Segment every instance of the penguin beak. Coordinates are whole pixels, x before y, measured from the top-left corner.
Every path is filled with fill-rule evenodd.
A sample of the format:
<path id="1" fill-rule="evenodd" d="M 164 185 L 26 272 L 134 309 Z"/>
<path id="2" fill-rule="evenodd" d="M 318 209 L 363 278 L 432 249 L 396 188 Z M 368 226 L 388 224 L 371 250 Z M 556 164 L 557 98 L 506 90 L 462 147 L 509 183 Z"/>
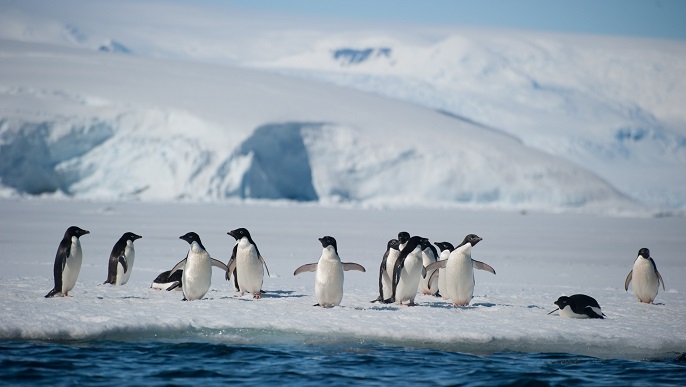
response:
<path id="1" fill-rule="evenodd" d="M 227 232 L 227 234 L 233 237 L 237 240 L 239 239 L 236 234 L 235 230 L 234 230 Z"/>
<path id="2" fill-rule="evenodd" d="M 548 315 L 549 315 L 561 309 L 559 307 L 554 310 L 548 313 Z"/>

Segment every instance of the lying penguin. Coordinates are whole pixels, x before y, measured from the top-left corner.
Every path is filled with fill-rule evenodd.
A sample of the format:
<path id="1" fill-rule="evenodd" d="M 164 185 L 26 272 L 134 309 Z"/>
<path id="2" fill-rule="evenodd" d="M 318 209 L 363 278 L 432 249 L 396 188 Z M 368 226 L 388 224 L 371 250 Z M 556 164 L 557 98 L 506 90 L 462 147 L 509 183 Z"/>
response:
<path id="1" fill-rule="evenodd" d="M 183 270 L 181 269 L 175 272 L 170 276 L 171 270 L 165 271 L 158 275 L 153 281 L 151 288 L 159 290 L 165 290 L 169 291 L 174 290 L 182 290 L 182 282 Z"/>
<path id="2" fill-rule="evenodd" d="M 560 311 L 559 316 L 567 318 L 598 318 L 603 319 L 605 315 L 603 313 L 597 301 L 592 297 L 582 294 L 576 294 L 571 296 L 561 296 L 553 303 L 559 307 L 549 313 L 549 315 L 559 310 Z"/>

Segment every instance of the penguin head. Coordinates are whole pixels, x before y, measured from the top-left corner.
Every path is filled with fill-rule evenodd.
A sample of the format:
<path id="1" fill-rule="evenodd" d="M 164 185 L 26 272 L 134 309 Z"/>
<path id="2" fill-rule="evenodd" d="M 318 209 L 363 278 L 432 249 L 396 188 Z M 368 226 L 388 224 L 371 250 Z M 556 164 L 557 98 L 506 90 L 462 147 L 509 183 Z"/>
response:
<path id="1" fill-rule="evenodd" d="M 398 233 L 398 239 L 400 244 L 403 244 L 408 242 L 410 238 L 410 234 L 409 233 L 405 231 L 402 231 Z"/>
<path id="2" fill-rule="evenodd" d="M 641 248 L 638 253 L 638 257 L 642 257 L 645 259 L 649 259 L 650 257 L 650 252 L 648 248 Z"/>
<path id="3" fill-rule="evenodd" d="M 327 248 L 328 246 L 332 246 L 337 255 L 337 244 L 336 239 L 330 236 L 325 236 L 321 238 L 319 238 L 319 240 L 324 248 Z"/>
<path id="4" fill-rule="evenodd" d="M 561 310 L 570 305 L 571 304 L 571 300 L 570 297 L 564 296 L 560 296 L 557 301 L 554 302 L 554 304 L 558 306 Z"/>
<path id="5" fill-rule="evenodd" d="M 392 239 L 388 241 L 387 246 L 387 250 L 391 249 L 398 250 L 399 250 L 399 246 L 400 242 L 396 239 Z"/>
<path id="6" fill-rule="evenodd" d="M 198 234 L 194 232 L 188 232 L 188 233 L 178 238 L 187 241 L 190 245 L 194 242 L 198 242 L 196 243 L 201 244 L 201 242 Z"/>
<path id="7" fill-rule="evenodd" d="M 91 233 L 87 230 L 82 229 L 76 226 L 70 226 L 66 231 L 64 237 L 68 239 L 75 237 L 79 238 L 80 236 Z"/>
<path id="8" fill-rule="evenodd" d="M 454 251 L 454 246 L 449 242 L 435 242 L 434 244 L 442 251 L 449 250 L 451 253 L 453 249 Z"/>
<path id="9" fill-rule="evenodd" d="M 250 234 L 248 230 L 244 228 L 238 228 L 236 229 L 228 232 L 227 234 L 233 236 L 237 241 L 243 238 L 243 237 L 247 237 L 252 243 L 252 240 Z"/>
<path id="10" fill-rule="evenodd" d="M 422 249 L 423 250 L 427 248 L 428 248 L 432 247 L 431 243 L 428 238 L 421 238 L 420 241 L 420 245 Z"/>
<path id="11" fill-rule="evenodd" d="M 480 241 L 483 239 L 475 234 L 468 234 L 464 239 L 463 241 L 458 247 L 466 244 L 469 243 L 473 246 L 474 246 Z"/>
<path id="12" fill-rule="evenodd" d="M 143 237 L 132 232 L 127 232 L 123 234 L 121 239 L 126 240 L 131 240 L 132 242 L 138 239 L 142 238 Z"/>

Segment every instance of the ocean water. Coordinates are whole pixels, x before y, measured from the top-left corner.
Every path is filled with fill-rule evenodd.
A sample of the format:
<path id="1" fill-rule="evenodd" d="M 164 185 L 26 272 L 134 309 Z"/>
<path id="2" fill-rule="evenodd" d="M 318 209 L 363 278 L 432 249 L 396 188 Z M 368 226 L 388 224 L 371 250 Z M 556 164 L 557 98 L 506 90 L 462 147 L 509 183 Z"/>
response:
<path id="1" fill-rule="evenodd" d="M 686 384 L 686 360 L 674 358 L 645 360 L 602 359 L 559 353 L 517 353 L 511 352 L 480 355 L 361 342 L 341 342 L 334 345 L 298 344 L 261 345 L 208 342 L 173 342 L 160 340 L 132 341 L 92 341 L 60 343 L 17 341 L 0 341 L 0 385 L 150 385 L 277 385 L 281 386 L 362 385 L 515 385 L 519 386 L 572 385 L 626 386 L 633 385 L 665 385 L 682 386 Z"/>

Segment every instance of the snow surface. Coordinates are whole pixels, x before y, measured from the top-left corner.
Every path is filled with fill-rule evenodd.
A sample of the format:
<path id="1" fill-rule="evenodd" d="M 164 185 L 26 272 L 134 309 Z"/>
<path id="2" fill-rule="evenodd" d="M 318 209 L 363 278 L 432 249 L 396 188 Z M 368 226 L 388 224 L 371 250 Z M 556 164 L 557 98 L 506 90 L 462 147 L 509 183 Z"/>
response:
<path id="1" fill-rule="evenodd" d="M 0 140 L 0 192 L 4 197 L 56 193 L 87 199 L 196 200 L 215 201 L 230 198 L 286 199 L 323 202 L 353 202 L 371 206 L 421 205 L 642 214 L 682 214 L 686 206 L 686 115 L 685 42 L 415 26 L 366 26 L 251 14 L 217 3 L 134 1 L 77 1 L 53 2 L 3 2 L 0 20 Z M 399 186 L 400 176 L 417 184 Z"/>
<path id="2" fill-rule="evenodd" d="M 203 340 L 233 343 L 334 343 L 351 340 L 476 353 L 501 351 L 560 352 L 604 357 L 637 359 L 667 357 L 686 351 L 686 299 L 686 269 L 683 264 L 685 218 L 619 218 L 577 214 L 522 214 L 482 211 L 423 209 L 362 209 L 286 203 L 116 203 L 63 200 L 4 200 L 0 200 L 0 238 L 3 250 L 0 260 L 0 339 L 63 341 L 98 340 Z M 476 271 L 475 296 L 470 307 L 452 308 L 448 302 L 429 296 L 417 296 L 418 307 L 373 304 L 368 301 L 376 298 L 378 269 L 387 241 L 403 230 L 438 241 L 458 242 L 471 231 L 485 238 L 473 250 L 473 257 L 494 266 L 497 275 Z M 185 256 L 189 245 L 177 237 L 196 230 L 212 257 L 227 262 L 234 242 L 225 232 L 237 227 L 248 228 L 269 266 L 271 277 L 264 280 L 265 297 L 254 301 L 250 295 L 238 298 L 219 270 L 214 269 L 211 290 L 203 301 L 181 302 L 181 293 L 149 289 L 153 279 Z M 322 250 L 317 238 L 328 235 L 336 237 L 341 258 L 365 265 L 367 273 L 346 272 L 342 306 L 329 309 L 314 307 L 314 275 L 292 275 L 299 265 L 317 260 Z M 92 231 L 82 238 L 84 264 L 71 298 L 43 298 L 52 287 L 52 268 L 55 251 L 66 227 L 74 224 Z M 654 305 L 642 304 L 622 286 L 639 248 L 649 247 L 668 288 L 660 292 Z M 136 262 L 130 281 L 123 286 L 102 285 L 107 276 L 107 261 L 113 245 L 125 230 L 144 236 L 135 242 Z M 567 319 L 548 314 L 558 296 L 585 293 L 597 299 L 607 317 L 603 320 Z"/>

